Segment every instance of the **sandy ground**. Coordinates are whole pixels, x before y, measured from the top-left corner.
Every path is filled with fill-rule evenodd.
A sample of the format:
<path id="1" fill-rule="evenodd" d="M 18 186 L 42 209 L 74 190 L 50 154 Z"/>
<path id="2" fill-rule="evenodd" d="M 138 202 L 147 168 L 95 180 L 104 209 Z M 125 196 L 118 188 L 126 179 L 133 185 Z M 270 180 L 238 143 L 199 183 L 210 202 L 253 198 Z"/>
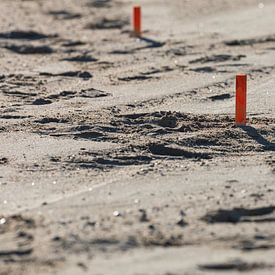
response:
<path id="1" fill-rule="evenodd" d="M 275 155 L 275 77 L 275 1 L 234 0 L 202 0 L 198 1 L 176 0 L 142 0 L 135 3 L 127 0 L 0 0 L 0 54 L 1 60 L 0 83 L 0 191 L 0 274 L 98 274 L 168 275 L 231 274 L 275 274 Z M 248 125 L 239 129 L 234 126 L 234 78 L 238 72 L 248 73 Z M 143 39 L 137 39 L 132 36 L 131 19 L 132 6 L 137 3 L 143 6 Z"/>

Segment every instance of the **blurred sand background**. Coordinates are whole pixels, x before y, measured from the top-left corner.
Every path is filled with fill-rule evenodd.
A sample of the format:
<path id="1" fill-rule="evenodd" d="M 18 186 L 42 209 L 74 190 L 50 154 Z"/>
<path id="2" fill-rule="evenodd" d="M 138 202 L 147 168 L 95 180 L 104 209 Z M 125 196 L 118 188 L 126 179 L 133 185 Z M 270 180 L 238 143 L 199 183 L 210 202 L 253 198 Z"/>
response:
<path id="1" fill-rule="evenodd" d="M 0 239 L 0 274 L 145 274 L 167 275 L 208 274 L 274 274 L 275 270 L 275 192 L 275 97 L 274 93 L 275 51 L 275 1 L 233 0 L 170 0 L 141 0 L 136 2 L 124 0 L 0 0 L 0 55 L 1 59 L 0 84 Z M 248 77 L 248 127 L 239 128 L 234 126 L 235 90 L 235 77 L 236 73 L 246 73 Z M 143 39 L 132 37 L 131 13 L 134 4 L 142 5 L 143 23 Z"/>

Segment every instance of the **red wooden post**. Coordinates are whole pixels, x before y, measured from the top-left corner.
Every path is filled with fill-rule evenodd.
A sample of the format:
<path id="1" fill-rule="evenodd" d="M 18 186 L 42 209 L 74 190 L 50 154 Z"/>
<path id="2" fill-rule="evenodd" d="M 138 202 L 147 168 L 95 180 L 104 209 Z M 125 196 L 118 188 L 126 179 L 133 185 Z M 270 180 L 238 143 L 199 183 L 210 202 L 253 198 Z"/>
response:
<path id="1" fill-rule="evenodd" d="M 242 74 L 236 76 L 236 106 L 235 121 L 237 126 L 242 126 L 246 125 L 246 115 L 247 95 L 247 75 Z"/>
<path id="2" fill-rule="evenodd" d="M 133 19 L 134 31 L 135 35 L 139 37 L 140 35 L 141 37 L 141 7 L 139 6 L 135 6 L 133 9 Z"/>

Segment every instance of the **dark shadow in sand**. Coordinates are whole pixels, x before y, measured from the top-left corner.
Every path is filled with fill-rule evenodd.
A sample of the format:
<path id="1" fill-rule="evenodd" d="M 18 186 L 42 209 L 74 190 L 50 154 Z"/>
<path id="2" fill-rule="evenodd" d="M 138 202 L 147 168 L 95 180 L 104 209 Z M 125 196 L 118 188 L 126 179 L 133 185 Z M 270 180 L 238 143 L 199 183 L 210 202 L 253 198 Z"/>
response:
<path id="1" fill-rule="evenodd" d="M 19 40 L 38 40 L 50 38 L 57 38 L 58 36 L 57 34 L 53 35 L 45 35 L 45 34 L 33 31 L 24 31 L 17 30 L 13 31 L 0 33 L 0 39 L 4 39 Z"/>
<path id="2" fill-rule="evenodd" d="M 148 45 L 147 44 L 146 48 L 156 48 L 161 47 L 165 44 L 164 42 L 160 42 L 146 37 L 139 37 L 140 40 L 147 43 Z"/>
<path id="3" fill-rule="evenodd" d="M 254 127 L 250 126 L 240 126 L 240 128 L 244 130 L 247 134 L 257 142 L 262 145 L 263 145 L 265 150 L 271 151 L 275 151 L 275 143 L 269 141 L 260 134 Z"/>
<path id="4" fill-rule="evenodd" d="M 138 51 L 146 49 L 155 48 L 159 48 L 165 45 L 165 42 L 160 42 L 146 37 L 140 36 L 135 36 L 133 33 L 133 36 L 137 38 L 140 42 L 146 42 L 143 44 L 145 44 L 144 46 L 132 48 L 133 49 L 121 50 L 115 50 L 110 53 L 112 54 L 132 54 Z"/>
<path id="5" fill-rule="evenodd" d="M 233 223 L 235 224 L 241 222 L 259 222 L 257 223 L 266 222 L 274 222 L 275 218 L 272 216 L 267 216 L 273 214 L 275 210 L 275 208 L 272 204 L 271 206 L 254 208 L 250 209 L 241 207 L 242 208 L 224 209 L 219 209 L 219 210 L 207 213 L 203 218 L 202 216 L 202 220 L 205 221 L 210 224 L 219 223 Z"/>

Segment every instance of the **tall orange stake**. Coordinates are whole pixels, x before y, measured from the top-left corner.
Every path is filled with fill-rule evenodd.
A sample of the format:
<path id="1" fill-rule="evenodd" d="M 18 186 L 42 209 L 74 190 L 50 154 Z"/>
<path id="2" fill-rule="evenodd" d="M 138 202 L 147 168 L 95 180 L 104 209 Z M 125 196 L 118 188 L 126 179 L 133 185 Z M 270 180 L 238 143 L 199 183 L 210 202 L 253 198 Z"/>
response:
<path id="1" fill-rule="evenodd" d="M 135 6 L 133 9 L 133 20 L 134 34 L 138 37 L 142 36 L 141 35 L 141 7 L 139 6 Z"/>
<path id="2" fill-rule="evenodd" d="M 246 124 L 246 114 L 247 94 L 247 75 L 241 74 L 236 76 L 236 106 L 235 121 L 237 126 L 245 126 Z"/>

